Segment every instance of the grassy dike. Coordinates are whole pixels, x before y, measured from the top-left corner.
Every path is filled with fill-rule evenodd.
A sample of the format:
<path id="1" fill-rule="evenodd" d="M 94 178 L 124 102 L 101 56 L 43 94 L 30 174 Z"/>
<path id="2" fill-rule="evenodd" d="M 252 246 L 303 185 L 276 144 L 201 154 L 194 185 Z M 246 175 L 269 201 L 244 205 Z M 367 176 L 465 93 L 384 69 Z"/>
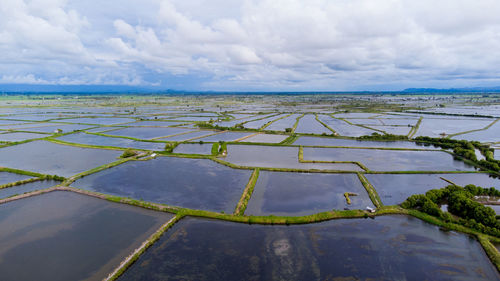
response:
<path id="1" fill-rule="evenodd" d="M 115 270 L 111 273 L 104 280 L 108 281 L 115 280 L 125 272 L 144 252 L 158 240 L 159 240 L 164 233 L 183 217 L 183 215 L 176 215 L 171 219 L 164 224 L 154 233 L 136 249 L 129 256 L 125 258 Z"/>
<path id="2" fill-rule="evenodd" d="M 379 208 L 383 206 L 383 205 L 379 196 L 376 190 L 371 184 L 368 180 L 363 174 L 358 172 L 357 175 L 362 184 L 366 190 L 371 200 L 377 209 L 378 208 Z"/>
<path id="3" fill-rule="evenodd" d="M 241 198 L 240 199 L 235 209 L 234 214 L 235 215 L 239 216 L 243 215 L 246 209 L 248 202 L 250 199 L 253 193 L 253 191 L 259 175 L 259 170 L 258 168 L 253 171 L 248 183 L 245 188 Z"/>

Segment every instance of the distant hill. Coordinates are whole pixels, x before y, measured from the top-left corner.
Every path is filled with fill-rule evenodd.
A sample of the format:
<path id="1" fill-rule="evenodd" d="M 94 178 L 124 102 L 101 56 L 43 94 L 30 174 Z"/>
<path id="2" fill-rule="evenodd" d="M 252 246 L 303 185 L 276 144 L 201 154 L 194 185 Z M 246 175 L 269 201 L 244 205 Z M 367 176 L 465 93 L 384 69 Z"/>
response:
<path id="1" fill-rule="evenodd" d="M 483 92 L 491 93 L 495 93 L 500 92 L 500 86 L 495 86 L 497 87 L 477 87 L 455 88 L 442 89 L 432 88 L 409 88 L 402 91 L 402 92 L 407 93 L 454 93 L 452 92 L 461 93 L 485 93 Z"/>

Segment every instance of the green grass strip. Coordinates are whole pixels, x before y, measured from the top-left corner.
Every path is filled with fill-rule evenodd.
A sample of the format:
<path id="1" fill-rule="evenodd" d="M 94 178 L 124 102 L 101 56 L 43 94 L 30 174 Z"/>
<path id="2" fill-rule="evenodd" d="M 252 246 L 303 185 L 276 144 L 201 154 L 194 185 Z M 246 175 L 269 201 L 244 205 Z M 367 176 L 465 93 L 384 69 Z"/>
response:
<path id="1" fill-rule="evenodd" d="M 423 119 L 423 117 L 420 117 L 415 126 L 412 128 L 408 134 L 408 138 L 411 138 L 416 134 Z"/>
<path id="2" fill-rule="evenodd" d="M 316 121 L 317 121 L 325 127 L 332 132 L 334 133 L 332 134 L 337 134 L 337 132 L 332 128 L 330 126 L 323 122 L 319 119 L 317 114 L 315 114 L 315 117 Z"/>
<path id="3" fill-rule="evenodd" d="M 154 233 L 138 248 L 130 255 L 124 259 L 118 267 L 106 278 L 104 280 L 108 281 L 112 280 L 116 280 L 120 276 L 135 262 L 136 262 L 143 253 L 158 240 L 159 240 L 164 233 L 183 217 L 183 215 L 176 215 L 171 219 L 164 224 Z"/>
<path id="4" fill-rule="evenodd" d="M 234 214 L 235 215 L 239 216 L 243 215 L 246 209 L 248 202 L 250 199 L 253 193 L 253 191 L 259 175 L 259 170 L 258 168 L 253 171 L 248 183 L 245 188 L 241 198 L 240 199 L 235 209 Z"/>
<path id="5" fill-rule="evenodd" d="M 371 200 L 376 207 L 377 208 L 379 208 L 383 206 L 383 205 L 379 196 L 376 190 L 371 184 L 368 180 L 363 174 L 359 173 L 357 173 L 359 179 L 366 190 Z"/>

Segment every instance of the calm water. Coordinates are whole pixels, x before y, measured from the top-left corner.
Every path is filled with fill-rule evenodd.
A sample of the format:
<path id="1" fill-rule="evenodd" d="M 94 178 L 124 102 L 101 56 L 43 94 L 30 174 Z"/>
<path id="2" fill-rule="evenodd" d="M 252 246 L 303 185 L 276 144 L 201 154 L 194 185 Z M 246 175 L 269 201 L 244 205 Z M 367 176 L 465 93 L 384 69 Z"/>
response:
<path id="1" fill-rule="evenodd" d="M 424 149 L 437 149 L 433 146 L 426 147 L 418 145 L 413 142 L 407 141 L 362 141 L 351 139 L 332 138 L 322 137 L 318 137 L 302 136 L 297 140 L 293 143 L 294 145 L 315 146 L 333 146 L 356 147 L 373 147 L 396 148 Z"/>
<path id="2" fill-rule="evenodd" d="M 242 142 L 246 142 L 263 143 L 279 143 L 286 139 L 289 136 L 287 135 L 282 135 L 264 134 L 259 134 L 242 140 Z"/>
<path id="3" fill-rule="evenodd" d="M 0 189 L 0 198 L 5 198 L 10 197 L 15 195 L 19 195 L 23 194 L 27 192 L 44 189 L 60 184 L 60 182 L 58 181 L 50 180 L 46 180 L 44 181 L 40 181 L 28 183 L 11 187 L 7 188 Z"/>
<path id="4" fill-rule="evenodd" d="M 18 181 L 28 179 L 33 177 L 25 175 L 20 174 L 5 172 L 0 172 L 0 186 L 6 184 Z"/>
<path id="5" fill-rule="evenodd" d="M 183 143 L 179 145 L 174 149 L 174 153 L 196 154 L 198 154 L 211 155 L 211 151 L 213 144 L 211 143 L 206 143 L 202 144 L 194 143 L 193 144 L 189 143 Z"/>
<path id="6" fill-rule="evenodd" d="M 158 139 L 158 140 L 167 141 L 185 141 L 193 139 L 197 139 L 196 140 L 208 135 L 214 134 L 217 131 L 207 131 L 203 130 L 201 131 L 195 131 L 185 134 L 168 137 Z"/>
<path id="7" fill-rule="evenodd" d="M 285 131 L 286 128 L 293 128 L 294 125 L 296 121 L 296 118 L 300 116 L 300 114 L 292 114 L 291 116 L 278 120 L 272 123 L 272 124 L 265 128 L 265 130 L 281 131 Z"/>
<path id="8" fill-rule="evenodd" d="M 20 132 L 16 132 L 14 133 L 0 134 L 0 141 L 13 142 L 22 141 L 30 139 L 41 138 L 47 137 L 49 135 L 44 134 L 30 133 Z"/>
<path id="9" fill-rule="evenodd" d="M 110 135 L 121 136 L 132 137 L 140 139 L 149 139 L 170 136 L 168 135 L 173 135 L 190 132 L 190 130 L 188 129 L 169 127 L 162 128 L 150 127 L 131 127 L 129 128 L 120 129 L 112 131 L 106 132 L 104 133 Z"/>
<path id="10" fill-rule="evenodd" d="M 475 169 L 462 161 L 454 160 L 453 156 L 441 151 L 408 151 L 388 150 L 366 149 L 330 148 L 318 148 L 304 147 L 304 160 L 311 160 L 336 161 L 359 161 L 371 170 L 378 171 L 470 171 Z"/>
<path id="11" fill-rule="evenodd" d="M 471 130 L 481 129 L 487 126 L 495 120 L 491 119 L 476 119 L 472 118 L 462 119 L 454 119 L 434 118 L 425 116 L 422 121 L 417 132 L 414 137 L 421 136 L 440 137 L 440 133 L 454 134 Z"/>
<path id="12" fill-rule="evenodd" d="M 340 135 L 343 136 L 356 137 L 364 135 L 371 135 L 371 134 L 376 131 L 362 127 L 351 125 L 346 122 L 342 120 L 336 119 L 329 116 L 323 115 L 318 115 L 318 119 L 320 120 L 329 126 L 334 130 Z"/>
<path id="13" fill-rule="evenodd" d="M 96 118 L 81 118 L 65 119 L 57 120 L 61 122 L 76 123 L 91 124 L 104 125 L 113 125 L 127 123 L 136 121 L 135 119 L 129 118 L 109 118 L 100 117 Z"/>
<path id="14" fill-rule="evenodd" d="M 327 134 L 333 134 L 333 132 L 331 131 L 316 120 L 314 115 L 305 115 L 300 119 L 297 127 L 295 131 L 297 133 L 301 133 L 320 134 L 324 133 Z"/>
<path id="15" fill-rule="evenodd" d="M 460 185 L 464 186 L 468 184 L 472 184 L 484 187 L 493 187 L 500 188 L 500 180 L 481 173 L 468 173 L 466 174 L 366 174 L 365 176 L 375 188 L 381 199 L 383 204 L 390 205 L 400 204 L 410 196 L 416 194 L 422 194 L 431 189 L 438 189 L 449 185 L 449 183 L 439 178 L 442 177 Z"/>
<path id="16" fill-rule="evenodd" d="M 341 210 L 345 208 L 354 209 L 365 209 L 367 206 L 374 207 L 364 188 L 355 174 L 335 174 L 301 173 L 277 172 L 260 171 L 258 180 L 251 198 L 249 201 L 245 214 L 250 215 L 273 215 L 294 216 L 309 215 L 334 209 Z M 350 192 L 358 194 L 358 196 L 351 196 L 351 205 L 347 204 L 346 200 L 344 196 L 344 192 Z"/>
<path id="17" fill-rule="evenodd" d="M 284 116 L 285 116 L 285 114 L 281 114 L 279 115 L 270 117 L 259 120 L 246 123 L 244 126 L 246 128 L 258 129 L 263 126 L 267 123 L 271 121 L 275 120 Z"/>
<path id="18" fill-rule="evenodd" d="M 139 208 L 110 202 L 70 192 L 59 191 L 15 201 L 0 205 L 0 271 L 2 275 L 2 280 L 101 280 L 117 266 L 123 258 L 130 253 L 172 216 L 166 213 L 154 212 Z"/>
<path id="19" fill-rule="evenodd" d="M 71 176 L 114 161 L 122 154 L 122 151 L 83 148 L 57 144 L 46 141 L 34 141 L 28 143 L 0 148 L 0 166 L 31 171 L 46 174 L 64 176 Z"/>
<path id="20" fill-rule="evenodd" d="M 497 122 L 488 129 L 469 133 L 461 135 L 452 138 L 456 139 L 475 140 L 483 142 L 499 142 L 500 140 L 500 122 Z"/>
<path id="21" fill-rule="evenodd" d="M 252 171 L 248 170 L 232 169 L 207 159 L 192 159 L 169 157 L 159 157 L 153 160 L 143 161 L 131 161 L 120 165 L 82 178 L 73 183 L 72 186 L 110 194 L 189 208 L 216 211 L 233 212 L 250 177 Z"/>
<path id="22" fill-rule="evenodd" d="M 467 236 L 453 232 L 443 232 L 437 227 L 413 218 L 402 216 L 386 216 L 370 219 L 334 220 L 316 224 L 287 226 L 269 226 L 240 224 L 228 222 L 186 218 L 175 225 L 155 243 L 119 280 L 499 280 L 499 274 L 489 260 L 478 242 Z"/>
<path id="23" fill-rule="evenodd" d="M 63 136 L 58 138 L 63 141 L 82 144 L 104 146 L 109 146 L 125 148 L 130 148 L 150 150 L 164 150 L 165 145 L 164 143 L 144 142 L 121 138 L 107 137 L 97 135 L 82 133 L 72 134 Z"/>
<path id="24" fill-rule="evenodd" d="M 255 167 L 287 168 L 306 169 L 337 170 L 362 171 L 362 170 L 358 165 L 347 163 L 337 163 L 333 164 L 325 163 L 299 163 L 298 158 L 299 147 L 284 147 L 244 145 L 228 145 L 228 155 L 224 159 L 224 160 L 237 165 Z"/>
<path id="25" fill-rule="evenodd" d="M 225 132 L 223 133 L 222 133 L 206 137 L 198 139 L 195 141 L 212 142 L 225 141 L 227 142 L 236 140 L 250 135 L 254 133 L 242 132 Z"/>

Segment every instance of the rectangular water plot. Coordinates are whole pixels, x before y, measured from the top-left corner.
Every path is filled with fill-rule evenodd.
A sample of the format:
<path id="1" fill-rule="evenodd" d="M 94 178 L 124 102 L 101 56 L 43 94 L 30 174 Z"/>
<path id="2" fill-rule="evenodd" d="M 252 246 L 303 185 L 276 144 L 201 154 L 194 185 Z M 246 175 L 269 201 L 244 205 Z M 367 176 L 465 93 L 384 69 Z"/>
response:
<path id="1" fill-rule="evenodd" d="M 300 216 L 313 214 L 333 210 L 331 209 L 342 210 L 345 208 L 352 209 L 364 209 L 368 206 L 374 208 L 372 203 L 356 174 L 333 174 L 276 172 L 260 171 L 258 179 L 251 198 L 248 203 L 245 215 L 255 215 Z M 348 203 L 344 194 L 346 192 L 350 194 L 349 198 L 350 204 Z"/>
<path id="2" fill-rule="evenodd" d="M 439 189 L 451 184 L 448 182 L 440 178 L 443 178 L 453 182 L 458 185 L 464 186 L 470 184 L 472 184 L 486 188 L 493 187 L 500 189 L 500 180 L 483 173 L 468 173 L 460 174 L 455 174 L 366 174 L 365 176 L 377 191 L 384 205 L 391 205 L 400 204 L 410 196 L 416 194 L 423 194 L 431 189 Z"/>
<path id="3" fill-rule="evenodd" d="M 282 135 L 266 134 L 256 134 L 258 135 L 252 136 L 241 141 L 242 142 L 262 143 L 279 143 L 283 141 L 290 136 L 286 135 Z"/>
<path id="4" fill-rule="evenodd" d="M 0 272 L 2 272 L 2 280 L 46 280 L 50 281 L 63 280 L 102 280 L 128 255 L 173 215 L 115 203 L 70 192 L 59 191 L 14 201 L 0 205 Z"/>
<path id="5" fill-rule="evenodd" d="M 316 120 L 314 115 L 305 115 L 300 119 L 297 127 L 295 131 L 297 133 L 318 134 L 333 134 L 333 132 L 331 131 Z"/>
<path id="6" fill-rule="evenodd" d="M 33 177 L 26 175 L 21 174 L 6 172 L 0 171 L 0 186 L 10 183 L 28 179 Z"/>
<path id="7" fill-rule="evenodd" d="M 499 274 L 486 255 L 480 244 L 475 240 L 466 235 L 453 232 L 444 232 L 437 227 L 414 218 L 403 216 L 381 216 L 374 219 L 341 219 L 312 224 L 283 226 L 254 225 L 190 218 L 186 218 L 177 223 L 134 263 L 118 280 L 325 280 L 499 280 Z"/>
<path id="8" fill-rule="evenodd" d="M 0 134 L 0 142 L 15 142 L 27 140 L 31 139 L 42 138 L 49 136 L 45 134 L 30 133 L 20 132 L 13 132 L 15 133 L 10 133 Z"/>
<path id="9" fill-rule="evenodd" d="M 203 130 L 201 131 L 194 131 L 184 134 L 167 137 L 158 139 L 158 140 L 167 141 L 185 141 L 196 140 L 202 138 L 206 136 L 211 135 L 216 133 L 216 131 L 209 131 Z"/>
<path id="10" fill-rule="evenodd" d="M 282 114 L 281 115 L 273 116 L 269 117 L 259 120 L 249 122 L 244 124 L 244 126 L 245 128 L 258 129 L 260 128 L 269 122 L 277 119 L 281 117 L 286 116 Z"/>
<path id="11" fill-rule="evenodd" d="M 191 132 L 191 130 L 182 128 L 169 127 L 163 128 L 141 127 L 132 127 L 110 131 L 103 133 L 110 135 L 130 137 L 141 139 L 150 139 L 164 137 L 172 135 L 175 135 L 183 133 Z"/>
<path id="12" fill-rule="evenodd" d="M 432 118 L 424 117 L 421 123 L 415 136 L 421 136 L 440 137 L 472 130 L 482 129 L 490 124 L 495 120 L 491 119 L 482 119 L 476 118 L 460 119 L 456 119 Z"/>
<path id="13" fill-rule="evenodd" d="M 336 119 L 326 115 L 318 115 L 318 119 L 326 124 L 334 130 L 337 134 L 342 136 L 357 137 L 364 135 L 370 135 L 376 131 L 362 127 L 358 126 L 351 125 L 344 121 L 339 119 Z"/>
<path id="14" fill-rule="evenodd" d="M 289 116 L 282 119 L 278 120 L 274 122 L 264 129 L 265 130 L 280 131 L 284 131 L 288 128 L 292 129 L 296 121 L 296 119 L 301 115 L 299 114 L 293 114 Z"/>
<path id="15" fill-rule="evenodd" d="M 116 161 L 123 152 L 119 151 L 98 149 L 82 148 L 73 146 L 56 144 L 48 141 L 35 141 L 7 147 L 0 148 L 0 166 L 36 172 L 44 174 L 57 175 L 66 177 L 74 175 L 105 164 Z"/>
<path id="16" fill-rule="evenodd" d="M 307 169 L 333 170 L 356 171 L 362 171 L 362 168 L 355 164 L 347 163 L 300 163 L 298 157 L 299 147 L 284 147 L 268 146 L 246 145 L 228 145 L 228 155 L 222 160 L 241 166 L 255 167 L 278 168 Z"/>
<path id="17" fill-rule="evenodd" d="M 33 127 L 20 129 L 20 130 L 32 132 L 47 133 L 66 133 L 85 129 L 90 128 L 90 125 L 68 124 L 61 124 L 49 123 L 52 125 L 47 126 L 37 127 Z"/>
<path id="18" fill-rule="evenodd" d="M 439 151 L 411 151 L 391 150 L 343 148 L 318 148 L 304 147 L 304 160 L 327 161 L 355 161 L 360 162 L 366 166 L 371 170 L 378 171 L 473 171 L 474 167 L 453 158 L 453 156 L 445 152 Z"/>
<path id="19" fill-rule="evenodd" d="M 72 184 L 73 186 L 99 192 L 120 196 L 195 209 L 200 209 L 221 212 L 232 213 L 238 202 L 252 172 L 248 170 L 232 169 L 207 159 L 195 159 L 168 157 L 158 157 L 147 161 L 131 161 L 103 171 L 83 177 Z"/>
<path id="20" fill-rule="evenodd" d="M 79 118 L 65 119 L 57 120 L 61 122 L 74 123 L 89 124 L 106 125 L 114 125 L 132 122 L 136 121 L 135 119 L 129 118 L 109 118 L 100 117 L 96 118 Z"/>
<path id="21" fill-rule="evenodd" d="M 211 155 L 211 152 L 213 145 L 212 143 L 205 143 L 201 144 L 197 143 L 181 143 L 183 144 L 179 144 L 174 150 L 174 153 L 193 154 L 198 154 Z"/>
<path id="22" fill-rule="evenodd" d="M 203 138 L 197 139 L 197 141 L 210 142 L 215 142 L 224 141 L 228 142 L 235 141 L 244 137 L 246 137 L 254 133 L 242 132 L 224 132 L 222 133 L 210 136 Z"/>
<path id="23" fill-rule="evenodd" d="M 0 199 L 1 199 L 14 196 L 19 195 L 37 190 L 45 189 L 60 184 L 60 182 L 59 181 L 49 180 L 44 180 L 42 181 L 37 181 L 23 184 L 5 188 L 0 189 Z"/>
<path id="24" fill-rule="evenodd" d="M 327 146 L 350 147 L 356 147 L 393 148 L 423 149 L 439 149 L 431 145 L 427 147 L 425 146 L 419 145 L 414 142 L 408 141 L 364 141 L 352 139 L 331 138 L 325 137 L 319 137 L 301 136 L 293 143 L 294 145 L 313 146 Z"/>
<path id="25" fill-rule="evenodd" d="M 149 150 L 164 150 L 165 143 L 157 143 L 153 142 L 137 141 L 129 139 L 109 137 L 105 137 L 100 135 L 96 135 L 83 133 L 73 134 L 67 135 L 57 138 L 62 141 L 81 144 L 101 146 L 108 146 L 124 148 L 129 148 Z"/>

